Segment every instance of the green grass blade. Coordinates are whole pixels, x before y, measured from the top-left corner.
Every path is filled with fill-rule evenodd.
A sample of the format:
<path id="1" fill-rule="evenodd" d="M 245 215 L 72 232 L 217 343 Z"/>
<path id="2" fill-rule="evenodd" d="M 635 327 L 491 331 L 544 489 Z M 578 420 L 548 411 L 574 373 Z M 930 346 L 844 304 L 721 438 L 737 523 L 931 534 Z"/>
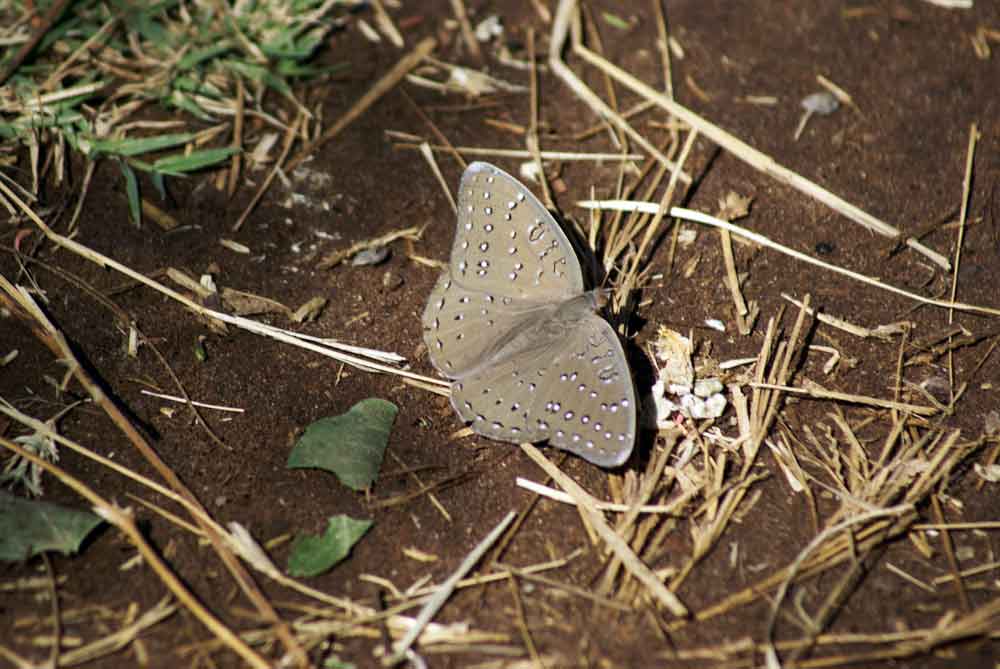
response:
<path id="1" fill-rule="evenodd" d="M 135 172 L 124 160 L 116 160 L 123 174 L 125 181 L 127 198 L 131 220 L 136 227 L 141 227 L 141 206 L 138 182 Z"/>
<path id="2" fill-rule="evenodd" d="M 195 151 L 187 155 L 177 154 L 159 159 L 153 163 L 152 167 L 154 171 L 176 176 L 195 171 L 223 162 L 237 151 L 236 147 L 220 147 Z"/>
<path id="3" fill-rule="evenodd" d="M 129 157 L 162 150 L 185 144 L 192 141 L 196 137 L 195 133 L 174 133 L 140 138 L 106 139 L 90 139 L 90 148 L 95 152 Z"/>

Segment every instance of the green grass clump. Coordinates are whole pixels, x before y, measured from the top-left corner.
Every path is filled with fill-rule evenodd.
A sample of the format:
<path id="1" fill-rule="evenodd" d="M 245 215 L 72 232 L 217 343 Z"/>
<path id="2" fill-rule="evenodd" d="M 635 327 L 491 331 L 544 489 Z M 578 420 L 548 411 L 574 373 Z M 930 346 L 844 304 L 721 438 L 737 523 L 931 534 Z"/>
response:
<path id="1" fill-rule="evenodd" d="M 70 149 L 90 159 L 112 157 L 120 163 L 131 195 L 136 190 L 134 169 L 152 173 L 155 179 L 182 175 L 223 162 L 237 150 L 236 146 L 203 148 L 236 113 L 242 83 L 244 111 L 277 126 L 282 125 L 265 110 L 265 102 L 284 100 L 301 109 L 291 87 L 296 81 L 331 72 L 311 62 L 330 31 L 342 20 L 339 14 L 356 3 L 345 0 L 167 0 L 147 4 L 130 0 L 22 2 L 16 0 L 0 9 L 0 160 L 12 165 L 15 156 L 27 147 L 36 176 L 41 148 L 56 148 L 52 153 L 61 164 Z M 40 32 L 42 36 L 26 55 L 21 53 Z M 216 126 L 205 132 L 204 123 Z M 66 5 L 60 13 L 54 4 Z M 156 159 L 139 158 L 156 154 Z"/>

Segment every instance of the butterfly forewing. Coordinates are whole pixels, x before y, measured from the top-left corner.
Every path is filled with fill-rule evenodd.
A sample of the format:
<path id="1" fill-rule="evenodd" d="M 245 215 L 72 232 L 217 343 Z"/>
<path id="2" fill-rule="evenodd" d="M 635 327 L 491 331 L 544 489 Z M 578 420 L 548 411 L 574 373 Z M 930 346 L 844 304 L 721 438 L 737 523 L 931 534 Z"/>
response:
<path id="1" fill-rule="evenodd" d="M 452 278 L 467 288 L 535 301 L 560 300 L 583 293 L 584 288 L 581 267 L 571 244 L 563 231 L 551 215 L 529 190 L 508 174 L 491 165 L 477 161 L 468 167 L 461 180 L 458 202 L 458 221 L 449 268 Z"/>

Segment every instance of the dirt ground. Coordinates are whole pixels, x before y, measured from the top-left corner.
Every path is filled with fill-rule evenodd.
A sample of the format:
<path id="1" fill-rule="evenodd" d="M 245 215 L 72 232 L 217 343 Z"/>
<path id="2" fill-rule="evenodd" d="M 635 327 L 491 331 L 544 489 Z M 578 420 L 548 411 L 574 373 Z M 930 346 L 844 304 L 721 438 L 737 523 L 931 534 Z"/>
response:
<path id="1" fill-rule="evenodd" d="M 361 372 L 272 340 L 234 329 L 222 337 L 178 303 L 44 242 L 27 266 L 48 298 L 47 311 L 81 357 L 167 462 L 220 522 L 239 521 L 263 543 L 287 533 L 322 531 L 329 516 L 341 513 L 375 522 L 346 561 L 308 583 L 319 590 L 371 606 L 392 601 L 389 591 L 359 577 L 376 574 L 402 590 L 426 576 L 440 584 L 507 511 L 531 508 L 501 561 L 523 567 L 583 551 L 547 577 L 591 591 L 608 557 L 600 545 L 592 545 L 574 507 L 534 497 L 514 484 L 517 476 L 544 482 L 546 477 L 518 447 L 475 437 L 450 437 L 461 425 L 445 399 L 402 383 L 397 377 Z M 956 299 L 999 308 L 1000 54 L 978 59 L 970 42 L 980 25 L 1000 29 L 1000 3 L 980 1 L 970 10 L 947 10 L 926 2 L 742 3 L 668 2 L 668 28 L 684 52 L 673 60 L 675 97 L 686 106 L 809 179 L 909 233 L 959 218 L 970 124 L 979 128 Z M 316 268 L 320 256 L 410 225 L 427 226 L 413 253 L 446 261 L 454 231 L 454 216 L 436 179 L 417 152 L 392 147 L 387 129 L 433 137 L 418 107 L 454 145 L 524 149 L 524 137 L 486 121 L 529 125 L 528 95 L 505 94 L 470 100 L 402 83 L 315 155 L 307 168 L 329 179 L 292 182 L 307 202 L 285 206 L 289 190 L 276 181 L 239 233 L 229 231 L 265 174 L 259 171 L 228 200 L 206 175 L 169 182 L 170 200 L 158 203 L 183 225 L 173 232 L 130 225 L 120 174 L 112 163 L 98 166 L 75 239 L 149 276 L 171 267 L 295 307 L 318 295 L 331 300 L 316 322 L 297 327 L 281 316 L 262 317 L 276 325 L 401 354 L 421 373 L 432 374 L 422 343 L 420 315 L 439 271 L 409 260 L 405 243 L 397 242 L 384 265 Z M 531 666 L 524 629 L 547 666 L 763 666 L 763 656 L 669 660 L 672 652 L 764 638 L 772 592 L 717 617 L 680 624 L 647 601 L 625 612 L 534 582 L 504 580 L 458 591 L 434 619 L 498 635 L 495 639 L 426 651 L 428 667 Z M 949 329 L 949 314 L 805 265 L 772 251 L 737 243 L 736 260 L 747 296 L 759 303 L 761 316 L 749 337 L 737 334 L 716 232 L 701 228 L 668 266 L 669 236 L 650 260 L 657 275 L 641 292 L 629 355 L 638 358 L 661 324 L 694 336 L 700 352 L 718 361 L 757 356 L 768 320 L 784 309 L 786 331 L 798 313 L 783 292 L 866 327 L 912 320 L 911 342 L 930 341 Z M 711 213 L 730 190 L 753 198 L 751 214 L 738 223 L 796 250 L 918 293 L 948 299 L 952 276 L 911 250 L 889 254 L 894 242 L 864 230 L 810 198 L 743 163 L 702 137 L 685 168 L 697 177 L 682 205 Z M 700 612 L 790 563 L 816 534 L 808 509 L 765 447 L 754 466 L 763 475 L 724 534 L 676 592 L 691 612 Z M 826 629 L 834 634 L 891 633 L 932 626 L 964 605 L 953 583 L 925 590 L 900 576 L 892 566 L 928 583 L 952 570 L 940 544 L 926 557 L 904 536 L 885 545 Z M 125 565 L 136 552 L 118 531 L 105 528 L 90 539 L 79 556 L 51 558 L 64 611 L 84 611 L 63 624 L 64 643 L 85 643 L 114 630 L 130 603 L 145 611 L 166 594 L 161 582 L 144 564 Z M 64 449 L 59 464 L 110 499 L 133 507 L 144 533 L 201 601 L 237 631 L 261 628 L 261 622 L 208 545 L 129 498 L 131 494 L 172 509 L 168 500 Z M 305 426 L 368 397 L 383 397 L 400 406 L 382 473 L 368 496 L 354 493 L 321 471 L 285 469 L 289 450 Z M 969 388 L 940 426 L 976 440 L 999 401 L 1000 354 L 991 351 L 999 332 L 996 318 L 954 313 L 973 341 L 954 351 L 954 375 Z M 820 370 L 826 356 L 810 355 L 800 374 L 841 392 L 892 398 L 901 340 L 864 339 L 812 323 L 809 343 L 837 347 L 845 361 L 829 377 Z M 45 379 L 61 379 L 65 369 L 21 323 L 0 319 L 0 355 L 15 347 L 21 354 L 0 372 L 0 395 L 36 418 L 49 418 L 82 394 L 77 384 L 60 394 Z M 140 634 L 141 642 L 87 665 L 97 667 L 148 666 L 241 666 L 194 618 L 182 611 Z M 351 68 L 305 95 L 321 104 L 327 122 L 340 116 L 403 53 L 348 29 L 334 34 L 322 58 Z M 663 86 L 650 3 L 591 3 L 607 58 L 650 85 Z M 147 386 L 177 392 L 166 369 L 146 346 L 132 359 L 117 317 L 75 284 L 45 268 L 54 265 L 111 298 L 160 350 L 192 399 L 245 409 L 245 414 L 203 413 L 225 445 L 212 442 L 188 412 L 139 393 Z M 555 76 L 540 74 L 541 148 L 615 152 L 606 132 L 576 143 L 571 137 L 599 120 Z M 40 663 L 48 655 L 31 640 L 49 632 L 50 606 L 34 589 L 5 590 L 0 599 L 0 644 Z M 943 517 L 950 522 L 998 521 L 997 482 L 980 486 L 972 464 L 987 462 L 989 440 L 947 482 Z M 99 409 L 85 404 L 60 420 L 62 433 L 150 477 L 156 474 Z M 427 34 L 445 38 L 435 55 L 444 61 L 470 64 L 443 0 L 391 10 L 410 46 Z M 587 221 L 576 200 L 613 194 L 618 165 L 568 162 L 548 166 L 565 190 L 554 194 L 564 216 Z M 996 667 L 1000 651 L 995 639 L 977 637 L 901 661 L 867 659 L 856 666 Z M 507 43 L 523 46 L 532 27 L 544 54 L 549 28 L 530 2 L 468 2 L 474 21 L 493 11 L 503 18 Z M 609 498 L 609 478 L 644 469 L 655 439 L 649 432 L 623 471 L 609 473 L 572 456 L 561 462 L 562 469 L 599 498 Z M 812 119 L 795 142 L 801 99 L 818 90 L 817 73 L 849 92 L 856 106 Z M 817 607 L 842 574 L 834 570 L 802 584 L 785 600 L 778 638 L 799 636 L 793 599 Z M 321 667 L 325 652 L 360 666 L 374 666 L 378 636 L 340 637 L 311 657 Z M 994 531 L 950 533 L 965 567 L 992 562 L 1000 548 Z M 683 516 L 649 567 L 678 569 L 691 554 L 693 539 Z M 792 433 L 826 418 L 833 404 L 792 399 L 782 416 Z M 316 604 L 258 575 L 259 584 L 289 620 Z M 1000 598 L 996 567 L 966 581 L 969 605 L 979 608 Z M 24 281 L 11 249 L 20 226 L 0 222 L 0 274 Z M 946 355 L 905 370 L 913 384 L 949 378 Z M 0 567 L 0 586 L 46 573 L 40 559 Z M 952 258 L 959 228 L 944 224 L 922 240 Z M 634 125 L 658 144 L 667 138 L 662 112 L 639 115 Z M 84 507 L 80 499 L 48 477 L 45 499 Z M 525 86 L 528 75 L 486 58 L 489 72 Z M 437 156 L 453 193 L 463 168 L 447 154 Z M 606 91 L 601 74 L 570 57 L 569 62 L 595 90 Z M 431 483 L 450 520 L 438 511 L 408 471 Z M 44 192 L 45 206 L 73 207 L 68 191 Z M 429 564 L 403 555 L 409 546 L 438 557 Z M 223 249 L 220 237 L 249 246 L 250 256 Z M 0 436 L 18 436 L 22 428 L 0 417 Z M 485 157 L 515 175 L 521 160 Z M 885 434 L 859 432 L 876 452 Z M 638 100 L 618 86 L 620 109 Z M 724 334 L 704 325 L 712 317 L 728 323 Z M 775 96 L 776 104 L 751 104 L 747 96 Z M 601 18 L 606 10 L 629 23 L 618 27 Z M 413 493 L 405 503 L 380 507 L 378 502 Z M 851 421 L 864 415 L 858 407 L 841 405 Z M 283 566 L 289 543 L 270 551 Z M 832 502 L 817 489 L 821 517 Z M 923 521 L 936 518 L 927 504 L 918 509 Z M 731 433 L 730 411 L 718 424 Z M 204 335 L 205 360 L 194 354 Z M 277 659 L 280 646 L 259 650 Z M 859 650 L 845 643 L 844 658 Z"/>

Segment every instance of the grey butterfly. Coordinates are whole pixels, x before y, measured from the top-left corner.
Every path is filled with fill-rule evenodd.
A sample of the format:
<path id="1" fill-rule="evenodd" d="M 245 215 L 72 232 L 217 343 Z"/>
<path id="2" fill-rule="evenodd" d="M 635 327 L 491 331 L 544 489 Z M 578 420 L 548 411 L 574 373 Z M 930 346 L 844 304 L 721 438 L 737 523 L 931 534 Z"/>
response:
<path id="1" fill-rule="evenodd" d="M 585 292 L 582 268 L 566 233 L 531 192 L 509 174 L 488 163 L 474 162 L 466 170 L 460 182 L 458 222 L 449 265 L 431 292 L 422 320 L 425 340 L 433 366 L 451 380 L 451 402 L 458 414 L 479 435 L 510 442 L 544 441 L 604 467 L 619 466 L 629 457 L 637 430 L 634 389 L 624 352 L 613 328 L 595 312 L 603 301 L 599 291 Z"/>

